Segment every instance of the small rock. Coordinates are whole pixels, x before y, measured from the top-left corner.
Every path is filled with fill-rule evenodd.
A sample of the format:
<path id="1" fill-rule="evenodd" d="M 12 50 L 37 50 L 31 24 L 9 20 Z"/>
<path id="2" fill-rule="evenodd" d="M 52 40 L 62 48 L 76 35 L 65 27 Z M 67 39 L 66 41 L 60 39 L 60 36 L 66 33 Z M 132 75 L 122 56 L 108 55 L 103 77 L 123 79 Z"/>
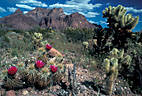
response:
<path id="1" fill-rule="evenodd" d="M 80 88 L 81 93 L 82 92 L 87 89 L 85 85 L 81 85 Z"/>
<path id="2" fill-rule="evenodd" d="M 15 93 L 15 91 L 13 90 L 8 91 L 6 92 L 6 96 L 16 96 Z"/>
<path id="3" fill-rule="evenodd" d="M 22 93 L 23 95 L 27 95 L 29 92 L 27 90 L 23 90 Z"/>

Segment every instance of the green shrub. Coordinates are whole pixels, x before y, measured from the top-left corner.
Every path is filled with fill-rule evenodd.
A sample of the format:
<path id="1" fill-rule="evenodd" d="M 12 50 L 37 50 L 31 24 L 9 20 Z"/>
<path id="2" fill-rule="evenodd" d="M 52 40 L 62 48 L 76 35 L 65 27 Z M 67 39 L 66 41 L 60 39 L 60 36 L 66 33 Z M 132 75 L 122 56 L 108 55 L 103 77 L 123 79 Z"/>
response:
<path id="1" fill-rule="evenodd" d="M 67 28 L 69 29 L 64 30 L 64 34 L 65 34 L 68 40 L 68 41 L 79 42 L 87 41 L 89 39 L 93 39 L 93 37 L 95 33 L 96 32 L 92 29 L 82 29 L 76 28 L 78 29 L 71 28 Z"/>

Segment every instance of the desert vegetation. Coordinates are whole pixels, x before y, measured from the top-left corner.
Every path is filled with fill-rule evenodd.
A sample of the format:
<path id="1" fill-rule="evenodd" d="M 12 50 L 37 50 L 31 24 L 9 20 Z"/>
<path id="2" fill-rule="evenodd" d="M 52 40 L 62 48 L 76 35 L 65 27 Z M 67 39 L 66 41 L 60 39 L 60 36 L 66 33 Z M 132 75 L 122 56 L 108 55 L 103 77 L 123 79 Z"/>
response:
<path id="1" fill-rule="evenodd" d="M 142 32 L 132 32 L 132 30 L 137 24 L 139 20 L 139 17 L 134 17 L 130 14 L 126 14 L 127 10 L 123 6 L 119 5 L 115 7 L 110 6 L 103 11 L 103 17 L 107 19 L 108 24 L 108 28 L 97 27 L 93 29 L 83 28 L 82 29 L 76 28 L 68 28 L 62 31 L 53 30 L 52 28 L 36 28 L 32 30 L 27 31 L 8 29 L 1 28 L 0 31 L 0 87 L 0 95 L 5 96 L 9 91 L 14 90 L 13 93 L 17 94 L 17 96 L 24 96 L 28 95 L 31 96 L 35 95 L 48 96 L 103 96 L 111 95 L 116 96 L 127 96 L 132 95 L 137 96 L 142 94 L 142 50 Z M 54 47 L 53 53 L 51 51 Z M 5 25 L 1 25 L 2 28 Z"/>

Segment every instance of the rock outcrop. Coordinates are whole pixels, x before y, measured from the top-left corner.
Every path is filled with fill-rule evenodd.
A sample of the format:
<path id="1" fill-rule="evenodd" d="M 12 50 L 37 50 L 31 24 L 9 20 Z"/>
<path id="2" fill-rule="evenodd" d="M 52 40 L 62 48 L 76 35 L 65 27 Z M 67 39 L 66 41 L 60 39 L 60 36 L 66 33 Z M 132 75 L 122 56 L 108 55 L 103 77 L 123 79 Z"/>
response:
<path id="1" fill-rule="evenodd" d="M 35 9 L 28 12 L 29 13 L 23 14 L 23 12 L 19 9 L 18 9 L 12 14 L 8 16 L 1 18 L 0 19 L 0 24 L 3 24 L 8 25 L 13 28 L 17 29 L 28 30 L 32 29 L 36 27 L 46 28 L 50 28 L 48 27 L 58 30 L 64 30 L 64 29 L 69 27 L 76 28 L 92 28 L 99 27 L 95 24 L 93 24 L 89 23 L 85 17 L 85 16 L 82 15 L 78 13 L 77 12 L 70 15 L 68 15 L 64 14 L 64 12 L 62 8 L 44 9 L 46 8 L 35 8 Z"/>

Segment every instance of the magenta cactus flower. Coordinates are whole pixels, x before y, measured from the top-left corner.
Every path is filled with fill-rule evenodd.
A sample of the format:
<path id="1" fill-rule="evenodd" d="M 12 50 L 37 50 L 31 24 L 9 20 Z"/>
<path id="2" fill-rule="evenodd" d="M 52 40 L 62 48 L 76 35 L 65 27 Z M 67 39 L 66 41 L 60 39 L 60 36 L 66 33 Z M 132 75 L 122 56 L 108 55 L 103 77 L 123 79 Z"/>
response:
<path id="1" fill-rule="evenodd" d="M 50 65 L 51 72 L 55 73 L 58 69 L 59 68 L 54 65 Z"/>
<path id="2" fill-rule="evenodd" d="M 48 44 L 46 44 L 46 49 L 49 50 L 53 47 L 52 46 Z"/>
<path id="3" fill-rule="evenodd" d="M 37 60 L 36 62 L 36 66 L 37 68 L 41 68 L 44 67 L 45 63 L 41 60 Z"/>
<path id="4" fill-rule="evenodd" d="M 11 66 L 8 70 L 8 74 L 11 75 L 15 75 L 18 70 L 15 66 Z"/>

